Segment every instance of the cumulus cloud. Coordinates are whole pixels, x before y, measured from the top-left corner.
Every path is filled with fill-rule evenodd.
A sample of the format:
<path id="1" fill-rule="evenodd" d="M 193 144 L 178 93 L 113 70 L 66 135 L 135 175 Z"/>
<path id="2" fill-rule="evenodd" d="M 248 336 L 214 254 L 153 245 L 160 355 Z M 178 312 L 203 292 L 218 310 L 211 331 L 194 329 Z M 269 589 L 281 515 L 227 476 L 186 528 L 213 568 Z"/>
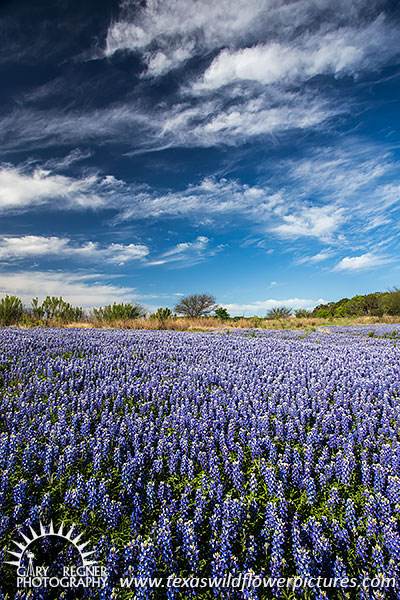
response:
<path id="1" fill-rule="evenodd" d="M 247 316 L 257 315 L 262 316 L 271 308 L 279 306 L 285 306 L 294 309 L 306 308 L 311 309 L 320 304 L 324 304 L 327 302 L 323 299 L 314 300 L 310 299 L 291 298 L 280 300 L 272 299 L 262 300 L 247 304 L 229 304 L 224 303 L 223 306 L 227 308 L 228 312 L 234 316 L 242 315 Z"/>
<path id="2" fill-rule="evenodd" d="M 324 206 L 303 206 L 296 212 L 292 214 L 287 214 L 282 216 L 282 223 L 272 228 L 273 231 L 279 235 L 286 237 L 315 237 L 324 240 L 330 239 L 332 235 L 346 219 L 344 209 L 334 205 L 328 205 Z"/>
<path id="3" fill-rule="evenodd" d="M 134 301 L 136 297 L 134 289 L 127 287 L 121 287 L 117 285 L 108 283 L 102 274 L 82 274 L 65 271 L 25 271 L 2 272 L 0 279 L 0 294 L 10 294 L 19 296 L 25 305 L 29 306 L 32 298 L 37 296 L 41 302 L 48 295 L 57 297 L 61 295 L 63 299 L 76 306 L 87 308 L 111 303 L 115 301 Z"/>
<path id="4" fill-rule="evenodd" d="M 371 269 L 382 265 L 391 262 L 390 258 L 383 256 L 376 255 L 370 252 L 364 254 L 359 256 L 349 257 L 345 257 L 335 266 L 334 271 L 349 271 L 351 272 Z"/>
<path id="5" fill-rule="evenodd" d="M 142 259 L 146 257 L 149 252 L 148 246 L 137 244 L 128 244 L 126 245 L 113 243 L 105 247 L 101 247 L 97 242 L 87 242 L 81 246 L 71 244 L 69 238 L 61 238 L 54 236 L 49 237 L 33 235 L 14 237 L 6 236 L 0 239 L 0 261 L 20 260 L 32 258 L 45 257 L 52 259 L 58 257 L 84 259 L 92 261 L 102 261 L 113 264 L 123 264 L 129 261 Z"/>
<path id="6" fill-rule="evenodd" d="M 77 179 L 53 173 L 47 170 L 38 168 L 32 171 L 25 171 L 10 165 L 3 165 L 0 169 L 0 211 L 5 211 L 13 209 L 18 210 L 25 209 L 30 206 L 36 206 L 51 203 L 55 206 L 78 208 L 95 208 L 103 205 L 104 201 L 99 194 L 99 181 L 96 175 Z"/>

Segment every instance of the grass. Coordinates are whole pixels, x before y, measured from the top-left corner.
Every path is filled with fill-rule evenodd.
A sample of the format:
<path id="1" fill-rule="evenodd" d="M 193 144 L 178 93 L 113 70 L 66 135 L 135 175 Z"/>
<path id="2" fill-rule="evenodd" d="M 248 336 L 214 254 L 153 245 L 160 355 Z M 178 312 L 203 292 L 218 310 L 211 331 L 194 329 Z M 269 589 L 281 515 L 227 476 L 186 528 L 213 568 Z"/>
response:
<path id="1" fill-rule="evenodd" d="M 222 321 L 213 317 L 191 318 L 182 317 L 172 318 L 162 321 L 152 318 L 143 319 L 119 320 L 109 323 L 97 320 L 64 324 L 57 322 L 51 322 L 50 326 L 71 328 L 75 327 L 82 328 L 99 328 L 108 329 L 112 328 L 123 329 L 157 330 L 194 331 L 205 331 L 223 329 L 266 329 L 270 330 L 291 329 L 308 329 L 318 327 L 326 327 L 338 325 L 351 325 L 400 324 L 400 316 L 385 315 L 381 317 L 371 316 L 328 318 L 299 318 L 293 317 L 270 320 L 257 317 L 250 318 L 230 319 Z"/>

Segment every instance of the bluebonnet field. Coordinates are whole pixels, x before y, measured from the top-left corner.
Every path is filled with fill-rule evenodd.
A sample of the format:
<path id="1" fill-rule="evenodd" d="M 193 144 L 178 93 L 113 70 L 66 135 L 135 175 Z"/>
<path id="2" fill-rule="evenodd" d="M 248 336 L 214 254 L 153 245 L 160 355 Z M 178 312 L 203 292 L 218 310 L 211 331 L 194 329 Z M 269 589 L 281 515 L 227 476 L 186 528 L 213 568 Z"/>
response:
<path id="1" fill-rule="evenodd" d="M 315 575 L 362 578 L 367 574 L 400 577 L 400 428 L 400 337 L 393 326 L 378 326 L 333 328 L 323 331 L 242 331 L 189 332 L 56 329 L 0 329 L 0 509 L 1 562 L 8 559 L 5 551 L 30 524 L 38 530 L 39 521 L 75 523 L 95 549 L 98 560 L 109 569 L 107 590 L 81 590 L 78 597 L 99 598 L 193 597 L 246 598 L 380 598 L 397 597 L 396 591 L 338 590 L 278 591 L 248 590 L 180 591 L 121 590 L 118 583 L 121 576 L 176 575 L 220 576 L 250 572 L 270 576 Z M 15 591 L 14 567 L 1 564 L 1 598 L 27 598 L 27 591 Z M 31 598 L 46 598 L 46 592 L 35 590 Z M 58 592 L 58 598 L 69 597 L 67 592 Z"/>

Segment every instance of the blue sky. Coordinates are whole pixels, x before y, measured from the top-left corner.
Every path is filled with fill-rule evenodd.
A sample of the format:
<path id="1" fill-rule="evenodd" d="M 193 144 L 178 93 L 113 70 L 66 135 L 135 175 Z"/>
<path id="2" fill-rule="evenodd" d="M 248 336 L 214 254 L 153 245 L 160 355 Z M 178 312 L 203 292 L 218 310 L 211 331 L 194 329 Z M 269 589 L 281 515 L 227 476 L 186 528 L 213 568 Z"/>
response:
<path id="1" fill-rule="evenodd" d="M 34 296 L 60 295 L 77 306 L 92 307 L 116 301 L 138 301 L 151 310 L 160 306 L 173 306 L 183 294 L 209 292 L 234 315 L 264 315 L 270 306 L 311 307 L 320 303 L 400 285 L 399 255 L 400 141 L 400 10 L 396 2 L 368 0 L 162 0 L 107 2 L 95 1 L 25 2 L 4 2 L 0 8 L 0 72 L 2 87 L 0 102 L 0 294 L 18 294 L 27 305 Z"/>

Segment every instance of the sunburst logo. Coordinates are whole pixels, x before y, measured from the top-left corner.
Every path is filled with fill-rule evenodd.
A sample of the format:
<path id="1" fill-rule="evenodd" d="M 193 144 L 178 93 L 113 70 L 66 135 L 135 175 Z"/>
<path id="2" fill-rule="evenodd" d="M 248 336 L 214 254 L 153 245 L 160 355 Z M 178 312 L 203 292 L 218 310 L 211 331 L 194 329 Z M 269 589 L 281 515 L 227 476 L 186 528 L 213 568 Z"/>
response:
<path id="1" fill-rule="evenodd" d="M 45 527 L 41 521 L 39 525 L 39 533 L 29 526 L 30 534 L 19 532 L 24 542 L 12 541 L 19 550 L 7 550 L 8 554 L 15 558 L 4 563 L 17 567 L 17 587 L 31 588 L 52 587 L 74 588 L 81 587 L 105 587 L 107 580 L 107 573 L 105 568 L 99 565 L 97 561 L 89 559 L 95 552 L 85 550 L 90 543 L 81 541 L 83 533 L 74 536 L 75 525 L 74 524 L 67 530 L 62 523 L 57 531 L 51 521 L 49 526 Z M 63 566 L 63 572 L 61 577 L 49 575 L 50 566 L 34 566 L 35 553 L 31 551 L 31 545 L 39 539 L 53 537 L 61 539 L 75 547 L 80 556 L 81 566 Z M 24 565 L 25 559 L 28 559 L 28 566 Z"/>

